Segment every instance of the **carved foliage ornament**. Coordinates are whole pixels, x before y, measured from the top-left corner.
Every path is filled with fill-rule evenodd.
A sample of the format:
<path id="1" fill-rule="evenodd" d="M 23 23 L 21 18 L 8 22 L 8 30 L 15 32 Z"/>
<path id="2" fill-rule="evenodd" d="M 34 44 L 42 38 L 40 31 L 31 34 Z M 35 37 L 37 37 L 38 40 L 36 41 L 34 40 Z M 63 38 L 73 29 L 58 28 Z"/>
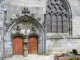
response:
<path id="1" fill-rule="evenodd" d="M 16 34 L 11 34 L 11 38 L 14 39 L 16 37 L 20 37 L 25 38 L 25 35 L 22 34 L 17 32 Z"/>

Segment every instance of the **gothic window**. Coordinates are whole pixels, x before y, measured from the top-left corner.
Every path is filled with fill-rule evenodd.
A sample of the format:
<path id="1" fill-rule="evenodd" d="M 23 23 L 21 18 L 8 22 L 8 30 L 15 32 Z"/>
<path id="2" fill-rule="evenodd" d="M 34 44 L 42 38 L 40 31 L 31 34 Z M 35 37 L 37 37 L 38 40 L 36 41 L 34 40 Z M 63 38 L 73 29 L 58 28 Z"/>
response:
<path id="1" fill-rule="evenodd" d="M 54 33 L 67 33 L 69 30 L 69 20 L 68 22 L 69 18 L 68 20 L 68 14 L 67 16 L 68 12 L 65 4 L 63 1 L 64 0 L 48 0 L 46 10 L 46 23 L 47 29 L 46 27 L 47 31 L 47 32 Z"/>

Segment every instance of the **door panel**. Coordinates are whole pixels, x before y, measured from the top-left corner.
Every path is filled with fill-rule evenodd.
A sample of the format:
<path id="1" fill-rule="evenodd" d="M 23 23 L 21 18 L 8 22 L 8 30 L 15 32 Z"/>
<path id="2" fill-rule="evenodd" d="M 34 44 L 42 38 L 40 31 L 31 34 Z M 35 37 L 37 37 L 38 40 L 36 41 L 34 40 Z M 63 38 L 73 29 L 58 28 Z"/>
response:
<path id="1" fill-rule="evenodd" d="M 23 38 L 21 37 L 17 37 L 13 39 L 13 55 L 23 55 Z"/>
<path id="2" fill-rule="evenodd" d="M 30 37 L 28 41 L 28 54 L 38 54 L 38 38 L 36 37 Z"/>

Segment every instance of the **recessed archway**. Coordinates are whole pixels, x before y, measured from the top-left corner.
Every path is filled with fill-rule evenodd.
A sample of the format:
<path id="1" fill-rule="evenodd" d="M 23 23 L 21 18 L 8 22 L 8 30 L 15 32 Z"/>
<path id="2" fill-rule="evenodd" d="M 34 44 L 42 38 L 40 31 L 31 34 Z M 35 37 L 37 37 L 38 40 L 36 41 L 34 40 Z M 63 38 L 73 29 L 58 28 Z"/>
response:
<path id="1" fill-rule="evenodd" d="M 39 34 L 39 37 L 37 46 L 38 46 L 37 50 L 37 54 L 44 54 L 45 52 L 45 48 L 46 44 L 45 46 L 46 43 L 45 38 L 45 34 L 44 36 L 45 33 L 43 28 L 39 22 L 33 18 L 29 16 L 25 15 L 26 16 L 22 16 L 19 18 L 15 20 L 17 21 L 13 21 L 15 22 L 10 26 L 8 30 L 7 35 L 8 37 L 10 34 L 10 37 L 15 26 L 16 27 L 18 25 L 20 25 L 20 27 L 23 25 L 29 23 L 32 27 L 33 25 L 35 29 L 37 34 Z M 24 37 L 26 34 L 27 33 L 23 33 Z M 21 29 L 25 28 L 26 27 L 22 27 Z M 28 42 L 25 42 L 26 45 Z M 29 36 L 29 34 L 26 35 Z M 26 40 L 28 39 L 23 39 Z M 31 30 L 27 30 L 29 31 Z M 19 33 L 21 33 L 20 31 Z M 31 33 L 32 32 L 30 32 L 30 33 Z M 11 39 L 12 41 L 12 38 Z"/>

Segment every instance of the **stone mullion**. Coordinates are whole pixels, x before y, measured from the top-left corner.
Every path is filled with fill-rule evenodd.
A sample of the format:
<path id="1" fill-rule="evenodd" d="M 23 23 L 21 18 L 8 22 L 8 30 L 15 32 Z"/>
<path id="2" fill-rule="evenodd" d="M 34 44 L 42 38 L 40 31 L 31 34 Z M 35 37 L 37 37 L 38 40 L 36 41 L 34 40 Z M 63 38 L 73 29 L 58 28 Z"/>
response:
<path id="1" fill-rule="evenodd" d="M 64 33 L 63 28 L 64 30 L 63 23 L 63 15 L 61 15 L 62 21 L 62 33 Z"/>
<path id="2" fill-rule="evenodd" d="M 52 22 L 51 13 L 50 16 L 50 24 L 51 22 L 50 27 L 51 28 L 50 31 L 52 34 Z"/>
<path id="3" fill-rule="evenodd" d="M 57 24 L 56 29 L 56 33 L 58 33 L 58 17 L 57 19 L 58 15 L 56 15 L 56 26 Z"/>
<path id="4" fill-rule="evenodd" d="M 52 22 L 53 24 L 52 19 L 52 13 L 50 17 L 51 18 L 50 22 L 51 20 L 51 34 L 52 32 Z"/>
<path id="5" fill-rule="evenodd" d="M 58 14 L 56 17 L 56 25 L 57 23 L 56 29 L 57 31 L 56 32 L 58 33 Z"/>

